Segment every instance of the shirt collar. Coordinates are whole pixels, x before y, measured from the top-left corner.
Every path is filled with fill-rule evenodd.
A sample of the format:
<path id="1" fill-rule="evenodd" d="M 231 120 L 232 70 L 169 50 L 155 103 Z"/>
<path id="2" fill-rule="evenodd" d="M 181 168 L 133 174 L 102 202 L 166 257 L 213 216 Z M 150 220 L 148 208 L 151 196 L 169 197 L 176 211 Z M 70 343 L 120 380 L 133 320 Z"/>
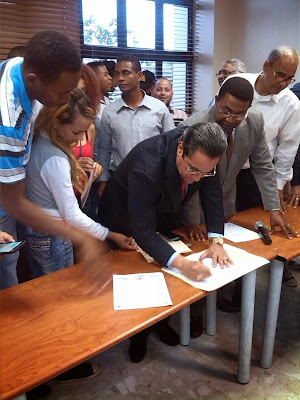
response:
<path id="1" fill-rule="evenodd" d="M 33 113 L 32 106 L 32 104 L 27 93 L 27 92 L 23 78 L 21 66 L 22 66 L 23 61 L 21 61 L 14 65 L 11 69 L 11 77 L 14 83 L 14 93 L 15 99 L 17 99 L 20 101 L 21 105 L 27 114 L 30 115 Z"/>
<path id="2" fill-rule="evenodd" d="M 280 93 L 279 94 L 261 95 L 256 91 L 255 87 L 255 83 L 259 76 L 262 75 L 263 71 L 261 71 L 257 76 L 253 85 L 254 93 L 254 99 L 259 101 L 263 101 L 266 102 L 272 100 L 276 103 L 280 102 L 279 101 Z"/>
<path id="3" fill-rule="evenodd" d="M 151 96 L 148 96 L 145 92 L 145 91 L 141 89 L 142 93 L 143 91 L 144 96 L 141 102 L 138 107 L 138 108 L 143 106 L 149 109 L 152 109 L 153 107 L 151 100 Z M 123 97 L 121 97 L 120 100 L 120 105 L 117 110 L 118 111 L 120 111 L 123 107 L 126 108 L 131 108 L 131 107 L 127 105 L 125 101 L 124 102 Z"/>

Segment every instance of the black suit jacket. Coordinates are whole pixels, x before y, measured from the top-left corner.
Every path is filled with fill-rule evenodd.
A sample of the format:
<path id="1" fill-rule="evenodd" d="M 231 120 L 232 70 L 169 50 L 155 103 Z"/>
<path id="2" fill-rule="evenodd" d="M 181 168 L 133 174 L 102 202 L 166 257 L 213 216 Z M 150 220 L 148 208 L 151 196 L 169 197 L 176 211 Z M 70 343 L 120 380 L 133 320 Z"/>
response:
<path id="1" fill-rule="evenodd" d="M 174 251 L 156 232 L 161 229 L 171 229 L 180 224 L 181 206 L 191 198 L 196 191 L 200 191 L 204 211 L 206 218 L 208 231 L 223 234 L 224 221 L 221 189 L 218 176 L 200 179 L 200 182 L 191 184 L 183 202 L 181 202 L 181 178 L 176 165 L 176 155 L 178 143 L 184 129 L 177 129 L 148 139 L 140 143 L 132 150 L 118 167 L 103 194 L 101 204 L 101 210 L 103 217 L 103 223 L 113 231 L 119 232 L 133 236 L 140 247 L 165 266 Z"/>

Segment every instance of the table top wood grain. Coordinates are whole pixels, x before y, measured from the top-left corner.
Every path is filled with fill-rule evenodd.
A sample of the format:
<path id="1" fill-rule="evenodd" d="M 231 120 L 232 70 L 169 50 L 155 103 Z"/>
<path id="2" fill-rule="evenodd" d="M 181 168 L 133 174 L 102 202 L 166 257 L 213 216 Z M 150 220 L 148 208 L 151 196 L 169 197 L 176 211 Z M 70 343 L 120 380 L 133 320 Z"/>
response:
<path id="1" fill-rule="evenodd" d="M 164 273 L 173 304 L 172 306 L 133 310 L 114 311 L 113 306 L 112 275 L 161 271 L 159 264 L 148 264 L 139 253 L 119 250 L 103 256 L 96 265 L 79 264 L 4 290 L 0 292 L 0 393 L 3 399 L 10 399 L 52 378 L 78 364 L 94 356 L 208 294 L 189 285 L 169 274 Z M 236 246 L 271 260 L 278 254 L 291 259 L 300 253 L 300 239 L 284 240 L 281 234 L 272 235 L 273 242 L 271 246 L 267 246 L 260 240 L 236 244 Z M 255 222 L 262 219 L 268 225 L 269 214 L 260 209 L 255 209 L 234 215 L 230 221 L 252 229 Z M 300 231 L 299 210 L 290 209 L 287 217 L 288 221 Z M 206 248 L 209 243 L 205 242 L 193 242 L 192 251 L 197 252 Z"/>

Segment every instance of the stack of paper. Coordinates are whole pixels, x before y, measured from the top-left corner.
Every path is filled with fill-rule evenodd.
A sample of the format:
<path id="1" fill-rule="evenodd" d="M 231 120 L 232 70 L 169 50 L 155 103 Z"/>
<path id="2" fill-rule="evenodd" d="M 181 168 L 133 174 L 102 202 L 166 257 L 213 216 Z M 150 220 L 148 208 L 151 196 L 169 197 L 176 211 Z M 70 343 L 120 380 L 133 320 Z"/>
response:
<path id="1" fill-rule="evenodd" d="M 197 288 L 207 291 L 211 291 L 215 290 L 256 269 L 270 262 L 266 259 L 249 253 L 244 250 L 225 244 L 224 243 L 224 248 L 234 263 L 228 267 L 221 268 L 219 264 L 215 267 L 213 267 L 212 260 L 211 258 L 207 258 L 202 261 L 204 264 L 210 267 L 211 275 L 210 277 L 201 281 L 195 281 L 188 278 L 178 269 L 171 267 L 164 267 L 163 270 L 179 278 Z M 204 251 L 186 257 L 187 259 L 197 261 L 204 252 Z"/>
<path id="2" fill-rule="evenodd" d="M 162 272 L 156 272 L 154 273 L 145 273 L 121 275 L 113 275 L 113 286 L 114 308 L 116 310 L 132 309 L 156 307 L 172 305 L 172 303 L 164 276 Z"/>

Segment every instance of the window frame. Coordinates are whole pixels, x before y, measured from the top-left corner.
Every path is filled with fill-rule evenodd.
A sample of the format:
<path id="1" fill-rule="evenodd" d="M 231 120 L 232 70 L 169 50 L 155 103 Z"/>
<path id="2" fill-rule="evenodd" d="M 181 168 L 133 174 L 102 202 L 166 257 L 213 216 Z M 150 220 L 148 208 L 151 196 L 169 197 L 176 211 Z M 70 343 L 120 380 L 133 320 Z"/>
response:
<path id="1" fill-rule="evenodd" d="M 126 10 L 126 0 L 117 0 L 117 46 L 103 46 L 84 44 L 82 3 L 85 0 L 78 0 L 80 31 L 80 42 L 82 58 L 103 59 L 115 59 L 123 55 L 129 54 L 133 54 L 139 59 L 145 61 L 154 61 L 156 64 L 156 79 L 162 78 L 162 69 L 163 61 L 176 62 L 186 62 L 186 96 L 185 103 L 187 112 L 191 114 L 193 93 L 192 92 L 193 86 L 192 81 L 194 54 L 193 20 L 194 12 L 194 0 L 155 0 L 155 18 L 156 22 L 155 37 L 155 49 L 145 49 L 133 47 L 127 47 Z M 188 7 L 188 46 L 187 51 L 176 51 L 164 50 L 164 32 L 163 9 L 163 4 L 169 4 Z"/>

